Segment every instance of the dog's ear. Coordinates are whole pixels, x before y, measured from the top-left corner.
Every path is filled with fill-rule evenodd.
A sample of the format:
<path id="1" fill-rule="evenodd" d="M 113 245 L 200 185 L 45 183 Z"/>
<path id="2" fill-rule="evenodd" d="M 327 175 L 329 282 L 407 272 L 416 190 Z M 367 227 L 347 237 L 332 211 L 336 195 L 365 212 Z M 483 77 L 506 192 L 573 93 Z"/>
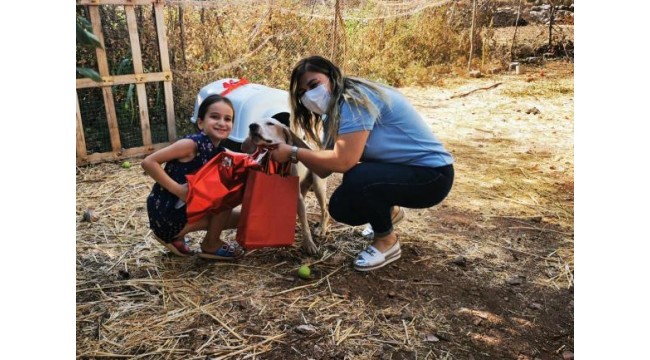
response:
<path id="1" fill-rule="evenodd" d="M 293 141 L 292 134 L 291 130 L 285 125 L 281 124 L 283 125 L 280 125 L 281 129 L 282 129 L 284 141 L 286 144 L 293 145 Z"/>
<path id="2" fill-rule="evenodd" d="M 290 145 L 294 145 L 300 148 L 304 148 L 311 149 L 309 145 L 308 145 L 297 135 L 286 126 L 282 126 L 283 131 L 285 140 L 286 143 Z"/>
<path id="3" fill-rule="evenodd" d="M 245 138 L 245 139 L 242 143 L 241 148 L 242 152 L 249 154 L 251 154 L 255 152 L 256 148 L 255 143 L 254 145 L 250 136 L 249 136 Z"/>
<path id="4" fill-rule="evenodd" d="M 289 131 L 291 138 L 291 144 L 301 148 L 311 149 L 311 147 L 300 137 L 293 132 L 291 131 Z"/>

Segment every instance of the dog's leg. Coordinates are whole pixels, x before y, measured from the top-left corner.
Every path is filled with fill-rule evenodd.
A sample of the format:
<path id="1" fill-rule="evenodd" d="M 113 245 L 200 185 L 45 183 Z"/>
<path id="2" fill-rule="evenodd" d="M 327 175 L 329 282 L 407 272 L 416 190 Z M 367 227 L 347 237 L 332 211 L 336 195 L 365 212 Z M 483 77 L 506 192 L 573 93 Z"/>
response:
<path id="1" fill-rule="evenodd" d="M 311 233 L 307 219 L 306 208 L 303 195 L 300 192 L 298 195 L 298 214 L 299 220 L 301 224 L 303 236 L 302 243 L 303 248 L 309 255 L 315 255 L 319 252 L 312 238 Z"/>
<path id="2" fill-rule="evenodd" d="M 300 193 L 304 198 L 310 189 L 312 185 L 312 177 L 310 172 L 303 176 L 302 177 L 301 175 L 302 179 L 300 182 Z"/>
<path id="3" fill-rule="evenodd" d="M 321 216 L 319 236 L 324 237 L 327 233 L 329 225 L 330 219 L 330 215 L 328 211 L 327 203 L 326 184 L 326 179 L 321 178 L 316 175 L 312 173 L 310 177 L 312 178 L 312 188 L 319 204 L 321 211 Z"/>

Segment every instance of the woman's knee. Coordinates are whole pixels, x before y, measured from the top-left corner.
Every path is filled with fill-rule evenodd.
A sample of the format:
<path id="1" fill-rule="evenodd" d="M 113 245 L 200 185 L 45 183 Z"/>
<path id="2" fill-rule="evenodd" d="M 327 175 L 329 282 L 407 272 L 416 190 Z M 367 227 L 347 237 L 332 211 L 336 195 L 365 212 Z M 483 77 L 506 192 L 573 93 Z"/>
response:
<path id="1" fill-rule="evenodd" d="M 343 195 L 340 189 L 335 190 L 329 200 L 328 206 L 328 210 L 332 218 L 338 222 L 344 222 L 347 214 L 350 208 L 348 199 Z"/>
<path id="2" fill-rule="evenodd" d="M 353 226 L 358 226 L 367 223 L 366 215 L 362 208 L 358 206 L 359 199 L 353 199 L 348 192 L 336 191 L 332 195 L 329 202 L 328 209 L 330 215 L 335 221 Z"/>

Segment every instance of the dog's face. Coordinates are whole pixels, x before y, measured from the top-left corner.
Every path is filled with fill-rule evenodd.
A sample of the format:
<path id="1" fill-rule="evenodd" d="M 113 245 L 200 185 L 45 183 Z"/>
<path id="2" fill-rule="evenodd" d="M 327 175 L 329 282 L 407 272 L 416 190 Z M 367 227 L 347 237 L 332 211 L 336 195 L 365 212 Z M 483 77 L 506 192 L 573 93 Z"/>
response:
<path id="1" fill-rule="evenodd" d="M 258 146 L 263 145 L 270 145 L 282 143 L 292 144 L 292 141 L 290 131 L 286 126 L 275 119 L 271 118 L 264 118 L 264 119 L 254 122 L 249 125 L 249 136 L 254 144 Z"/>
<path id="2" fill-rule="evenodd" d="M 285 125 L 273 118 L 266 118 L 253 122 L 249 126 L 249 134 L 242 144 L 242 151 L 249 153 L 253 153 L 258 146 L 268 146 L 283 143 L 291 145 L 295 144 L 300 147 L 307 147 L 307 145 L 301 140 Z"/>

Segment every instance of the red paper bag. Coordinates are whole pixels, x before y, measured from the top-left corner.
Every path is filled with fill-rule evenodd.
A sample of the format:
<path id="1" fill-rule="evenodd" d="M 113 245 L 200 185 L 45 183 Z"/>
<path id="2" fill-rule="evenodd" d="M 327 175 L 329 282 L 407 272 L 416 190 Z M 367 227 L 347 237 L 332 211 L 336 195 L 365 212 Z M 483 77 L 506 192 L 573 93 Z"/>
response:
<path id="1" fill-rule="evenodd" d="M 186 176 L 188 181 L 187 207 L 186 208 L 188 224 L 194 223 L 211 213 L 218 213 L 224 210 L 233 208 L 241 204 L 244 193 L 244 188 L 249 168 L 261 169 L 261 167 L 253 155 L 228 152 L 221 152 L 209 161 L 194 174 Z"/>
<path id="2" fill-rule="evenodd" d="M 298 176 L 283 176 L 279 174 L 268 174 L 263 171 L 250 171 L 246 183 L 240 218 L 237 229 L 236 240 L 244 249 L 252 249 L 264 247 L 276 247 L 289 246 L 294 243 L 295 227 L 297 211 L 299 184 Z M 272 170 L 277 167 L 272 164 L 268 167 Z"/>

